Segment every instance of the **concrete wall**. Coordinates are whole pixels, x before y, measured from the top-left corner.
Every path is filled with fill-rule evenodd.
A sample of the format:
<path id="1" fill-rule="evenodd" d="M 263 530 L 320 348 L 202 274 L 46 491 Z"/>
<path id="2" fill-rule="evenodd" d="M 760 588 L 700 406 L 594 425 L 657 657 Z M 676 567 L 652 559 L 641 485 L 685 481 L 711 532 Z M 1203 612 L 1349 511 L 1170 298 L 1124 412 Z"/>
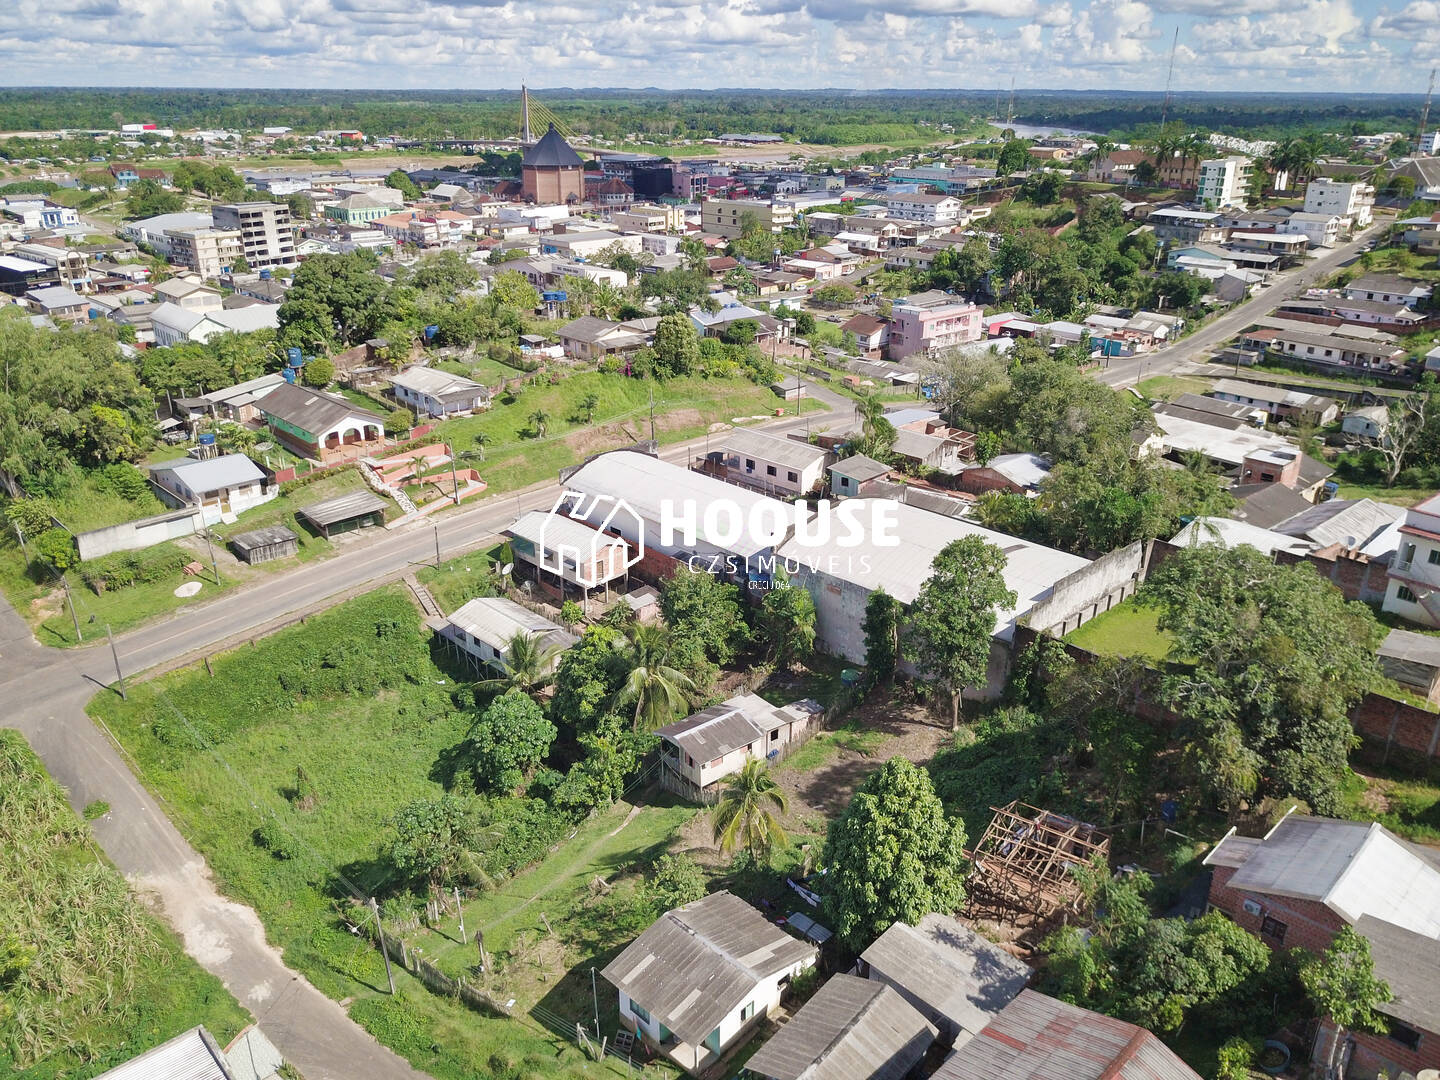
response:
<path id="1" fill-rule="evenodd" d="M 1022 619 L 1029 627 L 1062 636 L 1134 594 L 1144 576 L 1146 548 L 1143 542 L 1136 542 L 1100 558 L 1061 579 L 1053 588 L 1051 596 L 1035 605 Z"/>
<path id="2" fill-rule="evenodd" d="M 195 533 L 204 527 L 200 507 L 188 507 L 177 510 L 76 535 L 75 539 L 80 560 L 84 561 L 121 551 L 138 550 Z"/>

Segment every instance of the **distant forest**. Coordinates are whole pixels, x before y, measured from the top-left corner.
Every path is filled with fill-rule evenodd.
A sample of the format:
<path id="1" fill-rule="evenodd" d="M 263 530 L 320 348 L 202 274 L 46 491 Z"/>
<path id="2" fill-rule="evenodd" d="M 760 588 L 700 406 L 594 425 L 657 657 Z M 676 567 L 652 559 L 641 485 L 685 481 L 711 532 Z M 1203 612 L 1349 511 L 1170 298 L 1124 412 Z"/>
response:
<path id="1" fill-rule="evenodd" d="M 291 126 L 299 132 L 346 127 L 413 138 L 498 138 L 516 134 L 519 121 L 519 91 L 403 91 L 0 88 L 0 130 L 118 127 L 120 123 L 148 121 L 179 128 L 210 127 L 256 131 L 265 126 Z M 761 131 L 815 144 L 900 143 L 937 138 L 933 125 L 948 124 L 961 133 L 1008 111 L 1007 91 L 813 91 L 733 90 L 664 92 L 656 90 L 553 89 L 531 92 L 576 132 L 599 138 L 701 139 L 729 132 Z M 1414 129 L 1422 103 L 1420 95 L 1176 93 L 1167 118 L 1189 127 L 1268 137 L 1312 131 L 1361 132 Z M 1116 135 L 1142 135 L 1158 127 L 1164 96 L 1158 93 L 1094 91 L 1016 91 L 1013 115 L 1017 123 L 1075 128 Z"/>

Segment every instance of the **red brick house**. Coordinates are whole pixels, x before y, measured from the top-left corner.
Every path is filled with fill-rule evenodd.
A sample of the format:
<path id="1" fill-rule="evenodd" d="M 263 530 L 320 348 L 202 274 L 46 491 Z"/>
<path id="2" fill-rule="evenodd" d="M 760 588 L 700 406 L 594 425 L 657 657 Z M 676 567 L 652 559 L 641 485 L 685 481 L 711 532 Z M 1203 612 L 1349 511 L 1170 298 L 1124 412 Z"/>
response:
<path id="1" fill-rule="evenodd" d="M 1204 859 L 1213 872 L 1208 902 L 1275 949 L 1298 947 L 1321 954 L 1342 927 L 1351 925 L 1370 942 L 1376 974 L 1390 985 L 1394 998 L 1380 1009 L 1392 1021 L 1389 1034 L 1346 1032 L 1342 1075 L 1371 1078 L 1383 1069 L 1391 1077 L 1440 1066 L 1440 866 L 1440 852 L 1409 844 L 1377 824 L 1290 815 L 1262 838 L 1241 837 L 1232 830 Z M 1325 1022 L 1312 1052 L 1316 1061 L 1327 1061 L 1336 1030 Z"/>

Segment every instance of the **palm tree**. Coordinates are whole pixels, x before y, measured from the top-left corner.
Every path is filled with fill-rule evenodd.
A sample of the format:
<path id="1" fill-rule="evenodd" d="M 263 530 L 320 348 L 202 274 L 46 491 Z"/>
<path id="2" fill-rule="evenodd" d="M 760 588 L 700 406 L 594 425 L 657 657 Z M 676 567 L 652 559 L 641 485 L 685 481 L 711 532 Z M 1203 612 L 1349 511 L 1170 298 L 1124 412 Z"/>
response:
<path id="1" fill-rule="evenodd" d="M 671 664 L 673 647 L 670 631 L 660 626 L 635 622 L 627 630 L 627 639 L 620 649 L 629 673 L 614 697 L 616 705 L 634 705 L 634 729 L 649 731 L 666 725 L 690 706 L 690 695 L 695 691 L 695 684 L 689 675 Z"/>
<path id="2" fill-rule="evenodd" d="M 528 418 L 534 429 L 536 439 L 544 439 L 547 430 L 546 426 L 550 418 L 548 413 L 543 409 L 536 409 Z"/>
<path id="3" fill-rule="evenodd" d="M 772 851 L 787 844 L 788 839 L 777 817 L 788 811 L 788 797 L 772 777 L 764 761 L 750 758 L 738 774 L 731 776 L 725 783 L 725 788 L 713 812 L 713 838 L 718 842 L 721 854 L 729 854 L 742 844 L 756 861 L 768 862 Z"/>
<path id="4" fill-rule="evenodd" d="M 518 631 L 505 642 L 502 659 L 498 662 L 502 674 L 476 683 L 476 689 L 484 693 L 501 694 L 513 688 L 530 695 L 553 680 L 553 660 L 559 650 L 555 647 L 542 647 L 535 638 L 522 631 Z"/>
<path id="5" fill-rule="evenodd" d="M 863 437 L 867 443 L 873 441 L 878 421 L 884 418 L 884 404 L 876 393 L 859 395 L 855 406 L 856 414 L 861 419 Z"/>
<path id="6" fill-rule="evenodd" d="M 593 422 L 594 413 L 599 404 L 600 400 L 598 394 L 592 391 L 586 394 L 580 403 L 580 407 L 584 414 L 586 424 Z"/>

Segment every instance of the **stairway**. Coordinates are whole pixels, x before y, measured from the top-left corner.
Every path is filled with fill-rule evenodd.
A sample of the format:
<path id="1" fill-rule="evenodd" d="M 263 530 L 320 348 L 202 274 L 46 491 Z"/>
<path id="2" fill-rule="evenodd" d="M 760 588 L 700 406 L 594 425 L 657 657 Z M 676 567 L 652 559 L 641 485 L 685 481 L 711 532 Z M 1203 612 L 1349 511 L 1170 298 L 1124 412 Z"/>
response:
<path id="1" fill-rule="evenodd" d="M 440 608 L 430 592 L 420 583 L 413 573 L 405 575 L 404 581 L 411 590 L 422 610 L 427 616 L 438 617 L 442 615 Z"/>

